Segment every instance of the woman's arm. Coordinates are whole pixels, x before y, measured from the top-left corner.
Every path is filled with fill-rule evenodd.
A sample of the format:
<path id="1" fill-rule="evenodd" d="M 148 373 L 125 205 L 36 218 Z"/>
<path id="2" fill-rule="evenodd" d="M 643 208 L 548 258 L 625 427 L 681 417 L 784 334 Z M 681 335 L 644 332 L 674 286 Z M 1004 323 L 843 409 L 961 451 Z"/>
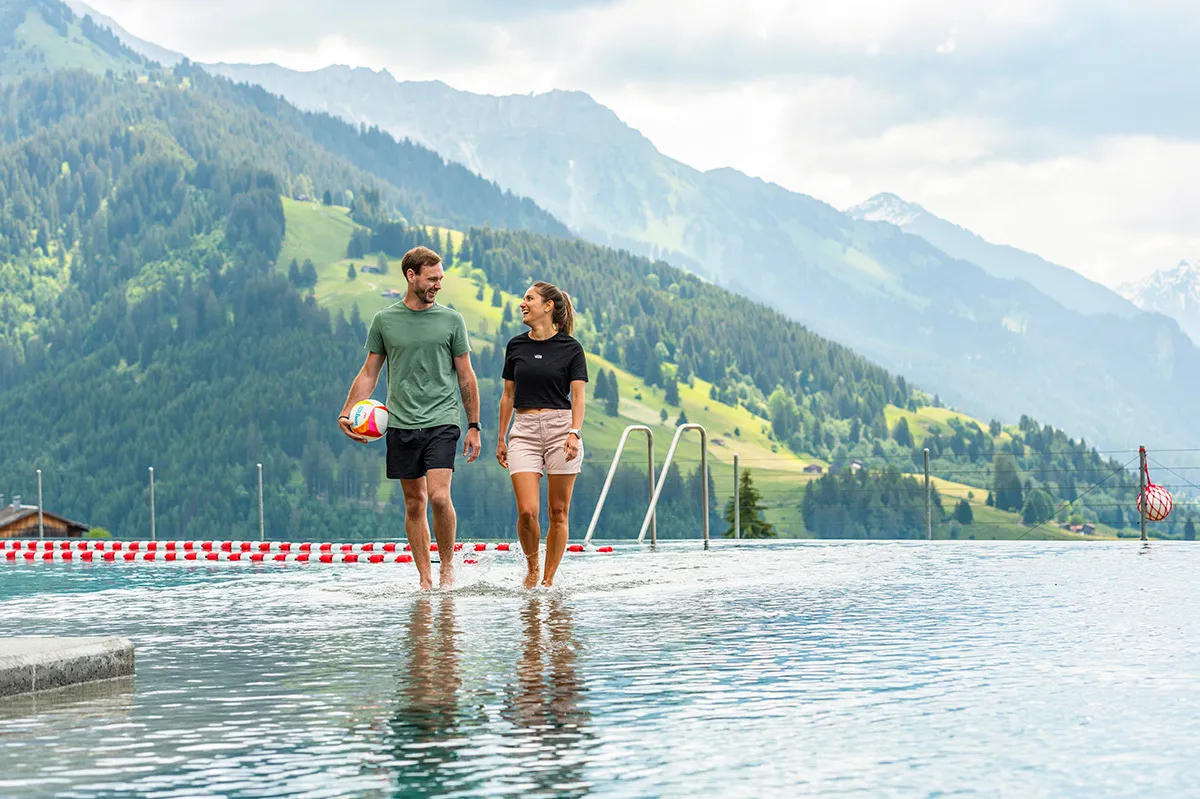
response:
<path id="1" fill-rule="evenodd" d="M 497 460 L 503 468 L 508 469 L 507 454 L 507 439 L 508 429 L 512 419 L 514 408 L 515 381 L 505 380 L 500 402 L 497 438 Z"/>
<path id="2" fill-rule="evenodd" d="M 586 393 L 586 382 L 574 379 L 571 383 L 571 429 L 582 431 L 585 413 Z M 573 460 L 579 455 L 581 439 L 568 433 L 563 447 L 567 460 Z"/>

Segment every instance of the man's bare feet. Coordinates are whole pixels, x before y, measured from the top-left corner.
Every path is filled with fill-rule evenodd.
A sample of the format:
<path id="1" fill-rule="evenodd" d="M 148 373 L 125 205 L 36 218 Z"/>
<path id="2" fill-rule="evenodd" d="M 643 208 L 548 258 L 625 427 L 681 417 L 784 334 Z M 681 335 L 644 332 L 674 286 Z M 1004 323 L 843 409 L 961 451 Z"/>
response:
<path id="1" fill-rule="evenodd" d="M 454 570 L 452 564 L 443 564 L 439 571 L 439 587 L 443 589 L 448 589 L 453 587 L 454 583 Z"/>
<path id="2" fill-rule="evenodd" d="M 425 578 L 421 577 L 420 580 L 420 591 L 429 591 L 433 589 L 433 584 L 431 578 Z"/>
<path id="3" fill-rule="evenodd" d="M 538 553 L 531 556 L 527 556 L 527 564 L 528 572 L 523 582 L 524 588 L 531 590 L 536 587 L 541 576 L 541 572 Z"/>

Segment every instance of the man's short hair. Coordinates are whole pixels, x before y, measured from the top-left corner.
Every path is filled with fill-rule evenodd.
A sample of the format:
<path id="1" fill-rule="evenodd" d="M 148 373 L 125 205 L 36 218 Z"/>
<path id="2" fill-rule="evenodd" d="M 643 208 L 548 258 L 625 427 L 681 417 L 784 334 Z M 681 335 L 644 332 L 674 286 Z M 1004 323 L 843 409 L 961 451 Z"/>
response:
<path id="1" fill-rule="evenodd" d="M 442 261 L 441 256 L 431 249 L 423 246 L 419 246 L 409 250 L 404 256 L 401 263 L 402 272 L 406 277 L 409 270 L 419 275 L 424 267 L 437 265 Z"/>

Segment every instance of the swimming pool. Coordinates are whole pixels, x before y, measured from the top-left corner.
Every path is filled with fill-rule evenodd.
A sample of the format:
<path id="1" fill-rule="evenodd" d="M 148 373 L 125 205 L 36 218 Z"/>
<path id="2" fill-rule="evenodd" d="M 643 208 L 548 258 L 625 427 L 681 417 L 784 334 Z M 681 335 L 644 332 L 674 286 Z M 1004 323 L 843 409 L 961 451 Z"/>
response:
<path id="1" fill-rule="evenodd" d="M 0 564 L 0 628 L 4 634 L 127 635 L 137 646 L 137 678 L 72 697 L 0 701 L 0 796 L 86 796 L 142 792 L 163 796 L 645 796 L 845 794 L 1179 795 L 1200 793 L 1200 767 L 1191 750 L 1200 733 L 1200 620 L 1194 588 L 1200 550 L 1189 544 L 1158 542 L 815 542 L 762 544 L 666 545 L 651 553 L 627 546 L 608 556 L 567 556 L 554 591 L 531 596 L 517 589 L 518 559 L 494 554 L 460 571 L 461 585 L 451 593 L 417 596 L 413 567 L 339 567 L 190 564 Z"/>

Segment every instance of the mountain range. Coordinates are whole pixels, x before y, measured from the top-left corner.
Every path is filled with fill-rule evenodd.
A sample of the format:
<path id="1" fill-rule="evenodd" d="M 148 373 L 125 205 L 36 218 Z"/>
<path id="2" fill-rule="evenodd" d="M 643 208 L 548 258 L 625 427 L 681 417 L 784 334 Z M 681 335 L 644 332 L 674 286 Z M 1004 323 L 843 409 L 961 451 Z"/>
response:
<path id="1" fill-rule="evenodd" d="M 305 74 L 270 65 L 213 64 L 205 69 L 276 92 L 303 108 L 319 110 L 420 142 L 520 195 L 529 196 L 585 238 L 678 263 L 740 293 L 767 302 L 793 318 L 938 392 L 944 400 L 977 416 L 1004 418 L 1020 407 L 1106 445 L 1127 445 L 1132 428 L 1146 441 L 1169 440 L 1181 430 L 1200 436 L 1200 423 L 1181 412 L 1185 399 L 1200 389 L 1200 352 L 1169 318 L 1139 312 L 1119 296 L 1066 270 L 1018 252 L 921 226 L 935 242 L 905 232 L 890 222 L 855 217 L 816 199 L 726 168 L 701 172 L 661 154 L 651 142 L 581 91 L 498 97 L 461 92 L 438 82 L 402 82 L 385 71 L 332 67 Z M 1046 272 L 1035 282 L 1011 279 L 1037 273 Z M 1133 361 L 1146 362 L 1146 369 L 1129 370 Z"/>

